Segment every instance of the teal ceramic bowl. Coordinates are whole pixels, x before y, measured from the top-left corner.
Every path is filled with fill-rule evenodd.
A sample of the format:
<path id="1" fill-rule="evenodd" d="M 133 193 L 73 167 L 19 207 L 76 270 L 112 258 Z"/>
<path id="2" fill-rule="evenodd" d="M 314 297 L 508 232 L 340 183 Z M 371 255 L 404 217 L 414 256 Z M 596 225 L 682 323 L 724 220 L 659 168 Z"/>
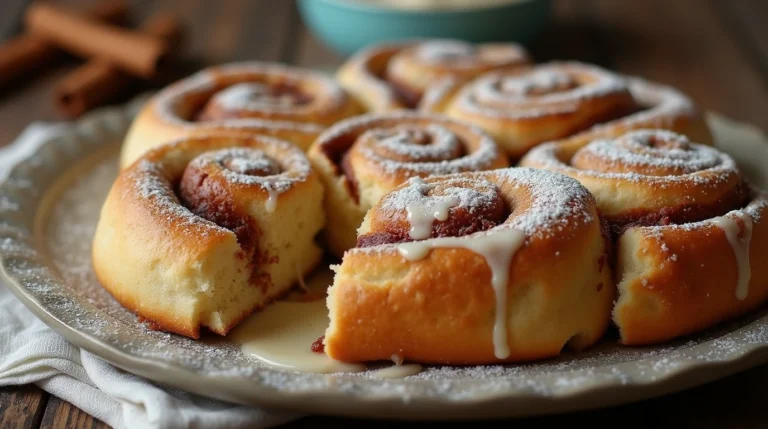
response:
<path id="1" fill-rule="evenodd" d="M 526 45 L 534 39 L 548 20 L 551 6 L 550 0 L 519 0 L 497 5 L 463 9 L 420 10 L 391 8 L 353 0 L 298 0 L 299 12 L 305 24 L 320 41 L 340 54 L 349 55 L 371 44 L 411 39 L 444 38 L 460 39 L 475 43 L 497 41 L 513 41 Z"/>

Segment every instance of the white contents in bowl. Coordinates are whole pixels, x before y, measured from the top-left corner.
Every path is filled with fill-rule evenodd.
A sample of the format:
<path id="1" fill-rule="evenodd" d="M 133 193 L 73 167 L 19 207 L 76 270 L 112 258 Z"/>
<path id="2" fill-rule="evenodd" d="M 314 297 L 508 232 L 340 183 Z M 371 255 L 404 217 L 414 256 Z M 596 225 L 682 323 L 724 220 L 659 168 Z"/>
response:
<path id="1" fill-rule="evenodd" d="M 353 0 L 355 2 L 393 9 L 420 10 L 443 10 L 481 8 L 506 5 L 507 4 L 518 3 L 527 0 Z"/>

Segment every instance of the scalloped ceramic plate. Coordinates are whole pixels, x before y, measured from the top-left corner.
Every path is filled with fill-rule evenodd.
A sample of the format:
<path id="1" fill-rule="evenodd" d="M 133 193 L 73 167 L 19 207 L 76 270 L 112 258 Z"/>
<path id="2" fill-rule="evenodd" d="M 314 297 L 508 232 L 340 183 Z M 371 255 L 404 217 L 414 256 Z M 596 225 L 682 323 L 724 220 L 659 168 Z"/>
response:
<path id="1" fill-rule="evenodd" d="M 125 107 L 100 110 L 77 122 L 66 134 L 51 140 L 15 168 L 0 188 L 0 273 L 13 291 L 37 316 L 70 341 L 121 368 L 157 382 L 218 399 L 309 413 L 383 418 L 444 419 L 506 417 L 552 413 L 612 405 L 652 397 L 701 384 L 768 361 L 768 313 L 764 309 L 708 331 L 657 347 L 621 348 L 610 335 L 596 347 L 581 354 L 567 353 L 557 359 L 521 365 L 474 367 L 430 367 L 418 375 L 401 379 L 374 379 L 369 373 L 327 375 L 289 372 L 271 368 L 244 357 L 236 346 L 215 337 L 196 341 L 147 329 L 112 299 L 98 284 L 90 268 L 90 243 L 102 202 L 116 174 L 119 145 L 141 100 Z M 768 186 L 768 141 L 758 130 L 710 114 L 720 147 L 731 153 L 756 183 Z"/>

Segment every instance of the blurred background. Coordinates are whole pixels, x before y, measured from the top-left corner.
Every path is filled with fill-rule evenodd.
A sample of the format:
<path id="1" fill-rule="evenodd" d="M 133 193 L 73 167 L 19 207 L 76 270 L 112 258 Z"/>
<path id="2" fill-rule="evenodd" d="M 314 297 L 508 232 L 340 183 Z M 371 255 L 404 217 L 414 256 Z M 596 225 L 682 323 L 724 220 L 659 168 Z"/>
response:
<path id="1" fill-rule="evenodd" d="M 607 0 L 382 0 L 120 0 L 128 5 L 127 27 L 136 31 L 147 19 L 162 10 L 178 19 L 184 35 L 171 63 L 158 76 L 133 82 L 122 94 L 106 97 L 103 104 L 118 103 L 142 90 L 156 88 L 207 65 L 242 60 L 276 61 L 333 71 L 352 51 L 373 42 L 405 37 L 449 36 L 475 41 L 492 39 L 524 42 L 538 62 L 554 59 L 572 59 L 595 63 L 624 73 L 638 75 L 674 86 L 690 95 L 700 106 L 768 129 L 768 2 L 764 0 L 649 0 L 638 2 Z M 72 118 L 80 115 L 57 108 L 54 98 L 57 84 L 85 60 L 69 55 L 37 68 L 32 64 L 21 64 L 22 73 L 4 85 L 0 71 L 0 146 L 14 138 L 30 121 Z M 81 11 L 118 0 L 3 0 L 0 18 L 0 69 L 10 42 L 26 33 L 25 14 L 31 4 L 48 3 Z"/>
<path id="2" fill-rule="evenodd" d="M 248 60 L 275 61 L 332 72 L 354 51 L 369 44 L 405 37 L 454 37 L 472 41 L 513 40 L 524 44 L 538 63 L 551 60 L 578 60 L 674 86 L 689 95 L 699 106 L 754 125 L 768 131 L 768 0 L 255 0 L 0 0 L 0 148 L 10 142 L 33 121 L 74 120 L 94 107 L 120 103 L 145 91 L 156 89 L 209 65 Z M 115 78 L 121 83 L 101 96 L 98 103 L 85 109 L 62 108 L 61 89 L 73 80 L 87 83 L 89 75 L 82 72 L 89 59 L 48 49 L 29 36 L 28 15 L 31 5 L 48 4 L 82 13 L 117 2 L 125 3 L 126 15 L 118 25 L 136 32 L 150 19 L 162 11 L 178 25 L 180 43 L 158 73 L 146 78 Z M 710 409 L 723 408 L 719 391 L 745 389 L 738 399 L 741 409 L 762 409 L 761 382 L 744 382 L 751 377 L 767 381 L 768 372 L 753 372 L 705 388 L 714 393 L 698 404 L 693 396 L 676 396 L 633 414 L 648 417 L 637 425 L 656 424 L 662 416 L 668 423 L 682 405 Z M 49 402 L 68 422 L 93 421 L 91 417 L 53 396 Z M 35 24 L 42 29 L 90 37 L 82 27 L 54 25 L 46 29 L 49 19 L 42 19 Z M 43 396 L 30 390 L 17 394 L 24 408 L 34 410 Z M 120 46 L 113 40 L 98 40 L 108 47 Z M 680 423 L 690 424 L 690 415 L 680 415 Z M 614 418 L 625 418 L 620 408 Z M 32 416 L 40 422 L 39 411 Z"/>

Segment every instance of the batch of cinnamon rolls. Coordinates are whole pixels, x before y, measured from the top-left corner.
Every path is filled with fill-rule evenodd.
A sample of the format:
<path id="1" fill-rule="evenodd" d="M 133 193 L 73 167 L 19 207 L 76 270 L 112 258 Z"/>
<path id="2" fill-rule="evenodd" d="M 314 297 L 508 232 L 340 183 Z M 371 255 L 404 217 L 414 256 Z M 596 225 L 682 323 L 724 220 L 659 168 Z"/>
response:
<path id="1" fill-rule="evenodd" d="M 470 44 L 453 40 L 419 40 L 370 47 L 352 56 L 333 76 L 288 65 L 253 62 L 228 64 L 205 69 L 158 92 L 136 118 L 122 146 L 120 172 L 104 204 L 94 240 L 93 261 L 100 282 L 122 304 L 156 329 L 198 339 L 203 328 L 223 336 L 240 322 L 294 290 L 306 275 L 331 259 L 334 279 L 325 296 L 330 322 L 322 339 L 322 352 L 339 361 L 358 362 L 399 359 L 424 364 L 487 364 L 528 361 L 556 356 L 566 349 L 581 350 L 596 344 L 611 329 L 626 346 L 657 344 L 686 336 L 755 310 L 768 298 L 768 198 L 746 180 L 730 156 L 716 149 L 703 115 L 685 94 L 666 86 L 575 61 L 534 62 L 523 47 L 508 43 Z"/>

